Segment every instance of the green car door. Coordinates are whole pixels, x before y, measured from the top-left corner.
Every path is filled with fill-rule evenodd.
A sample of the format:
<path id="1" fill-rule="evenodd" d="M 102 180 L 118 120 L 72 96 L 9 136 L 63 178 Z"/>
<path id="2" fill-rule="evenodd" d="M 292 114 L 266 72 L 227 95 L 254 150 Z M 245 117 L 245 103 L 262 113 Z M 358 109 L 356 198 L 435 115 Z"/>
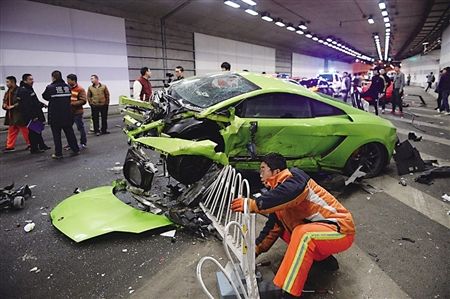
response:
<path id="1" fill-rule="evenodd" d="M 237 137 L 229 146 L 229 158 L 236 158 L 252 155 L 248 145 L 254 143 L 257 157 L 272 152 L 278 152 L 290 160 L 296 161 L 295 165 L 307 168 L 315 168 L 322 155 L 330 151 L 338 144 L 342 137 L 335 134 L 333 122 L 349 122 L 348 117 L 340 109 L 317 100 L 301 95 L 289 93 L 266 93 L 244 100 L 236 109 L 236 115 L 242 122 Z"/>

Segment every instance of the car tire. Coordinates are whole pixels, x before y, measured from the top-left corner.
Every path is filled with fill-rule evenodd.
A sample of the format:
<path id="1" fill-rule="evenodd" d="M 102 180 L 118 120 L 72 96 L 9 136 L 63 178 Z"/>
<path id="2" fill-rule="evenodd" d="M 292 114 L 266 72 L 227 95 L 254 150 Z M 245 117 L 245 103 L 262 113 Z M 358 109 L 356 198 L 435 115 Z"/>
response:
<path id="1" fill-rule="evenodd" d="M 346 163 L 344 170 L 344 174 L 349 176 L 356 171 L 359 166 L 362 165 L 364 166 L 360 170 L 366 173 L 365 178 L 369 178 L 374 177 L 379 175 L 386 165 L 388 161 L 387 160 L 388 155 L 385 146 L 381 144 L 376 142 L 372 142 L 361 146 L 351 154 Z"/>
<path id="2" fill-rule="evenodd" d="M 181 155 L 179 156 L 168 156 L 166 161 L 168 173 L 175 179 L 181 183 L 187 185 L 195 183 L 205 175 L 213 163 L 211 159 L 202 156 L 186 155 Z M 198 128 L 190 130 L 186 132 L 182 132 L 178 134 L 173 134 L 172 137 L 193 140 L 210 140 L 215 142 L 218 144 L 215 149 L 217 151 L 223 151 L 224 147 L 223 140 L 219 133 L 215 134 L 211 132 L 214 130 L 208 130 L 208 132 L 203 128 Z"/>

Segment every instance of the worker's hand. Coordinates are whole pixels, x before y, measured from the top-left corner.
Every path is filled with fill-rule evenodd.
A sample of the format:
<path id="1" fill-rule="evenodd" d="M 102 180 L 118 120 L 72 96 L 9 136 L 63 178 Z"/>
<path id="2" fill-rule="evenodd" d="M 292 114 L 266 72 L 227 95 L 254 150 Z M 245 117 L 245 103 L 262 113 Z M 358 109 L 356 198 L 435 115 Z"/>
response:
<path id="1" fill-rule="evenodd" d="M 241 197 L 234 199 L 231 204 L 231 210 L 233 210 L 235 212 L 244 212 L 244 207 L 245 199 Z M 259 211 L 259 210 L 256 204 L 256 201 L 252 199 L 249 199 L 248 202 L 248 206 L 249 210 L 251 213 L 255 213 Z"/>

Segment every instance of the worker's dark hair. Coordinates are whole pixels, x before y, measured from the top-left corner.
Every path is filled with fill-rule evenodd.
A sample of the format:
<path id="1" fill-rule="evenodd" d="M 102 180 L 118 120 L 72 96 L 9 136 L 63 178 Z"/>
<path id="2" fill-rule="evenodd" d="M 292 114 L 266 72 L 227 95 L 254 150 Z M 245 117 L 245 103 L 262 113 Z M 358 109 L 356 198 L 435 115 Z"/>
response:
<path id="1" fill-rule="evenodd" d="M 91 77 L 93 77 L 97 79 L 98 79 L 98 76 L 95 74 L 91 75 Z"/>
<path id="2" fill-rule="evenodd" d="M 140 69 L 140 73 L 142 76 L 146 74 L 145 73 L 150 69 L 147 67 L 143 67 Z"/>
<path id="3" fill-rule="evenodd" d="M 27 73 L 26 73 L 22 75 L 22 81 L 26 81 L 30 76 L 33 76 L 31 74 Z"/>
<path id="4" fill-rule="evenodd" d="M 51 73 L 52 78 L 54 78 L 56 80 L 62 80 L 62 73 L 60 71 L 56 70 Z"/>
<path id="5" fill-rule="evenodd" d="M 229 71 L 231 70 L 231 66 L 230 63 L 226 62 L 224 62 L 221 64 L 221 68 L 225 69 L 225 70 Z"/>
<path id="6" fill-rule="evenodd" d="M 16 77 L 12 76 L 7 76 L 6 79 L 7 80 L 14 82 L 15 85 L 17 82 L 17 81 Z"/>
<path id="7" fill-rule="evenodd" d="M 287 168 L 286 160 L 281 154 L 275 153 L 269 153 L 262 158 L 262 162 L 266 163 L 272 171 L 278 169 L 281 171 Z"/>
<path id="8" fill-rule="evenodd" d="M 176 69 L 178 69 L 182 72 L 184 72 L 184 68 L 181 66 L 177 66 Z"/>
<path id="9" fill-rule="evenodd" d="M 67 79 L 69 79 L 73 81 L 77 82 L 77 76 L 74 74 L 69 74 L 68 76 L 67 74 Z"/>

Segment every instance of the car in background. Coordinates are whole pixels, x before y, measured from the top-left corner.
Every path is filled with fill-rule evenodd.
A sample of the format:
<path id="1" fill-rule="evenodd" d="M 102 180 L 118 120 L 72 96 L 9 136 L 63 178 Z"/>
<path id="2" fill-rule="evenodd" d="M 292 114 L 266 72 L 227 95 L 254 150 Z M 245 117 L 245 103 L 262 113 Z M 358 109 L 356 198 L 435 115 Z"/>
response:
<path id="1" fill-rule="evenodd" d="M 338 73 L 335 72 L 331 73 L 324 72 L 319 74 L 318 77 L 321 78 L 325 79 L 330 85 L 330 86 L 333 90 L 333 96 L 339 96 L 340 94 L 342 83 L 342 76 Z"/>
<path id="2" fill-rule="evenodd" d="M 330 84 L 324 79 L 320 77 L 318 78 L 306 79 L 300 80 L 299 84 L 315 92 L 318 92 L 329 96 L 333 96 L 334 94 L 334 89 L 330 87 Z"/>
<path id="3" fill-rule="evenodd" d="M 275 151 L 286 157 L 289 167 L 298 167 L 308 171 L 327 171 L 342 172 L 349 175 L 359 168 L 370 176 L 377 176 L 391 159 L 397 137 L 395 128 L 390 121 L 380 118 L 294 84 L 259 74 L 247 72 L 234 73 L 227 72 L 189 78 L 176 82 L 164 91 L 157 92 L 152 103 L 147 103 L 122 96 L 120 100 L 121 104 L 126 106 L 124 120 L 131 150 L 148 148 L 159 153 L 164 157 L 168 173 L 182 184 L 191 184 L 201 179 L 212 165 L 213 161 L 223 165 L 231 164 L 238 169 L 258 169 L 262 156 Z M 131 159 L 136 166 L 123 166 L 129 173 L 125 177 L 138 176 L 149 160 L 141 153 L 141 157 Z M 135 182 L 143 182 L 138 177 Z"/>

